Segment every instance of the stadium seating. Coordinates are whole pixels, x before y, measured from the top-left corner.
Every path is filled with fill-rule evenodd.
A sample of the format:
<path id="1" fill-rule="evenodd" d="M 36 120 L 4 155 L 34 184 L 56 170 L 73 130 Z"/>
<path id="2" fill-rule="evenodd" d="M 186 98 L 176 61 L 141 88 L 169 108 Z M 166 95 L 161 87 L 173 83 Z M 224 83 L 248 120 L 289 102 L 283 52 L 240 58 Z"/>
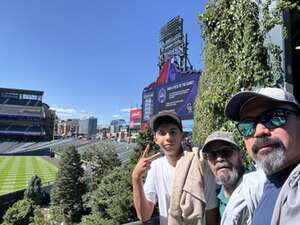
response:
<path id="1" fill-rule="evenodd" d="M 0 104 L 15 105 L 33 106 L 42 106 L 42 102 L 38 100 L 26 99 L 9 98 L 6 98 L 0 97 Z"/>

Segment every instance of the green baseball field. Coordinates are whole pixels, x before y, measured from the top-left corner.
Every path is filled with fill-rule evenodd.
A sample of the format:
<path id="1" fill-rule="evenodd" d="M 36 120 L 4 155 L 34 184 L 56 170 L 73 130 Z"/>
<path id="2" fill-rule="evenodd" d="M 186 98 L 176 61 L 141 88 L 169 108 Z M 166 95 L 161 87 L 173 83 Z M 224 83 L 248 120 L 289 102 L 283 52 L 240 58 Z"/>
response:
<path id="1" fill-rule="evenodd" d="M 0 156 L 0 195 L 16 191 L 17 190 L 23 189 L 27 187 L 28 183 L 32 176 L 37 175 L 41 178 L 43 184 L 54 180 L 58 169 L 52 164 L 41 157 L 35 156 Z"/>

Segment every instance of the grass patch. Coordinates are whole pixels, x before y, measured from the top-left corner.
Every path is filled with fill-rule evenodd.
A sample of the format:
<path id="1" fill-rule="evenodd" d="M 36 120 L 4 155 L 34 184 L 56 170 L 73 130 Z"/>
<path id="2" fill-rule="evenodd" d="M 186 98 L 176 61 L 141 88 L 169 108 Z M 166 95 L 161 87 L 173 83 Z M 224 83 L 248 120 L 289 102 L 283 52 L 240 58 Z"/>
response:
<path id="1" fill-rule="evenodd" d="M 23 189 L 27 187 L 28 183 L 32 176 L 37 175 L 41 178 L 43 184 L 47 183 L 47 182 L 55 180 L 56 173 L 58 169 L 52 164 L 47 161 L 41 157 L 35 156 L 0 156 L 0 195 L 12 192 Z"/>

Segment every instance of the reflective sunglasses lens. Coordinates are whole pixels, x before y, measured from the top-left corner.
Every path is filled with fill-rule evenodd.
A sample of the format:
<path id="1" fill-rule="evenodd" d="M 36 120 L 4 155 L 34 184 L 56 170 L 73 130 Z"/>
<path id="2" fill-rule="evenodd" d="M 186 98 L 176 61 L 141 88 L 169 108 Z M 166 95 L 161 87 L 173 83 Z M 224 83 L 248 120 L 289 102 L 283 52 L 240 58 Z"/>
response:
<path id="1" fill-rule="evenodd" d="M 237 127 L 242 136 L 247 137 L 252 136 L 254 134 L 255 130 L 255 122 L 251 120 L 246 120 L 244 121 L 240 121 L 242 122 L 238 123 Z"/>
<path id="2" fill-rule="evenodd" d="M 285 124 L 286 124 L 287 120 L 287 116 L 284 112 L 280 111 L 277 111 L 273 112 L 264 116 L 262 119 L 263 124 L 268 128 L 270 129 L 279 127 Z"/>

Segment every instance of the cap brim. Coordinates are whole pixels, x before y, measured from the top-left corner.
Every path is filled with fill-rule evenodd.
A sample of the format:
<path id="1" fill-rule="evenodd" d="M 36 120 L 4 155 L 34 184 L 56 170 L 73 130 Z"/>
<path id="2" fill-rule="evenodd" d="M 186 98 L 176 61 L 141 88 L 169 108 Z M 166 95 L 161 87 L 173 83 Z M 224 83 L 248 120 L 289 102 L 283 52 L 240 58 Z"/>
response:
<path id="1" fill-rule="evenodd" d="M 149 121 L 149 125 L 152 130 L 154 130 L 154 125 L 157 120 L 158 119 L 162 117 L 169 117 L 173 119 L 177 122 L 179 126 L 183 126 L 181 124 L 181 119 L 176 115 L 172 113 L 166 112 L 161 112 L 163 113 L 159 113 L 152 117 Z M 181 128 L 182 130 L 182 127 Z"/>
<path id="2" fill-rule="evenodd" d="M 240 119 L 240 113 L 242 108 L 245 103 L 250 101 L 252 99 L 261 98 L 259 99 L 264 99 L 268 101 L 280 103 L 284 103 L 285 102 L 289 104 L 293 104 L 293 105 L 297 106 L 296 104 L 288 101 L 283 100 L 279 100 L 256 92 L 248 91 L 243 91 L 245 92 L 240 92 L 233 96 L 226 105 L 224 110 L 225 116 L 234 121 L 239 121 Z"/>
<path id="3" fill-rule="evenodd" d="M 204 144 L 202 148 L 202 152 L 204 153 L 208 153 L 210 148 L 209 147 L 212 143 L 217 142 L 224 142 L 224 144 L 230 145 L 235 146 L 233 147 L 237 150 L 240 150 L 239 145 L 238 147 L 236 143 L 231 141 L 227 139 L 217 138 L 219 139 L 212 140 Z"/>

